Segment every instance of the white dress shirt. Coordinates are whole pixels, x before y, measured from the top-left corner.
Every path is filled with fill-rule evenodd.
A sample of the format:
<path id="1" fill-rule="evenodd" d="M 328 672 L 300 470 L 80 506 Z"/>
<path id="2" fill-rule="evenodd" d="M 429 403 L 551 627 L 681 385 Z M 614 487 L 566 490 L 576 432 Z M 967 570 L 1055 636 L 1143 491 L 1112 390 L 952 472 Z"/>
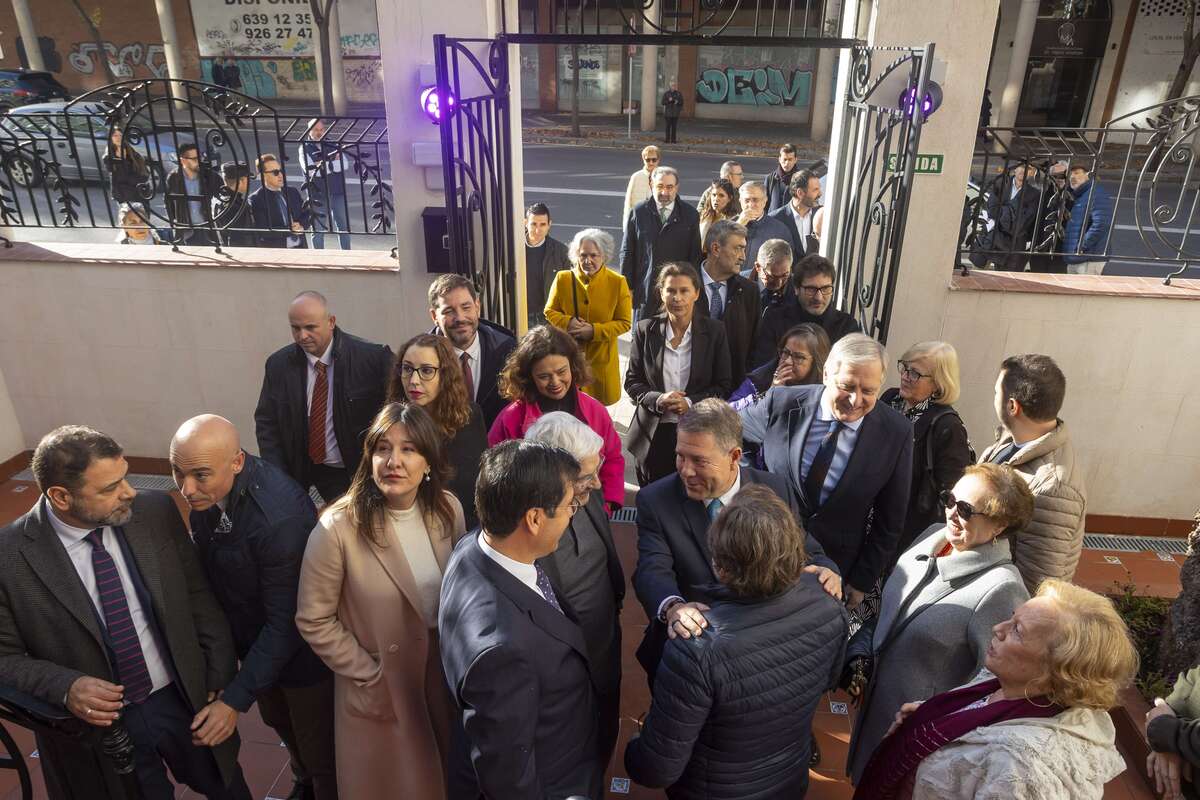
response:
<path id="1" fill-rule="evenodd" d="M 332 338 L 324 353 L 318 358 L 305 353 L 308 365 L 306 387 L 306 419 L 310 412 L 317 373 L 316 364 L 320 361 L 326 365 L 327 393 L 325 429 L 325 464 L 334 467 L 345 467 L 337 442 L 333 421 L 334 391 L 334 378 L 335 366 L 333 362 L 332 351 Z"/>
<path id="2" fill-rule="evenodd" d="M 671 345 L 672 332 L 669 320 L 664 320 L 665 348 L 663 358 L 663 395 L 674 391 L 685 392 L 690 376 L 692 349 L 692 337 L 693 323 L 690 323 L 677 348 Z M 661 422 L 676 422 L 679 416 L 672 412 L 662 413 Z"/>
<path id="3" fill-rule="evenodd" d="M 797 211 L 794 203 L 789 203 L 788 207 L 794 219 L 799 235 L 801 247 L 805 246 L 807 236 L 812 234 L 814 215 L 813 209 L 809 209 L 807 213 L 802 215 Z"/>
<path id="4" fill-rule="evenodd" d="M 117 569 L 133 625 L 135 629 L 152 684 L 151 693 L 168 686 L 172 682 L 164 655 L 161 651 L 150 627 L 150 618 L 142 606 L 132 581 L 122 548 L 112 527 L 105 526 L 101 537 L 104 548 L 112 558 Z M 84 538 L 92 531 L 68 525 L 60 519 L 46 502 L 47 517 L 67 552 L 76 572 L 93 603 L 99 620 L 104 624 L 104 615 L 92 561 L 93 546 Z"/>
<path id="5" fill-rule="evenodd" d="M 470 346 L 465 350 L 461 350 L 455 347 L 456 356 L 461 360 L 461 357 L 464 352 L 469 356 L 469 360 L 472 376 L 472 383 L 475 394 L 470 399 L 475 400 L 478 396 L 480 390 L 481 372 L 481 348 L 480 337 L 477 331 L 475 336 Z"/>
<path id="6" fill-rule="evenodd" d="M 540 598 L 546 599 L 537 583 L 537 572 L 534 564 L 517 561 L 498 551 L 488 544 L 482 532 L 477 537 L 477 541 L 480 548 L 487 556 L 527 587 Z"/>
<path id="7" fill-rule="evenodd" d="M 729 489 L 717 499 L 721 502 L 723 508 L 730 504 L 741 488 L 740 471 L 740 466 L 737 470 L 735 480 Z M 672 595 L 665 598 L 660 602 L 656 615 L 661 621 L 665 622 L 665 618 L 664 613 L 667 606 L 671 603 L 676 601 L 681 602 L 686 602 L 685 598 L 677 595 Z M 705 513 L 708 514 L 708 505 L 712 502 L 712 498 L 704 501 L 693 501 L 689 498 L 689 502 L 700 502 L 704 507 Z"/>
<path id="8" fill-rule="evenodd" d="M 659 216 L 661 224 L 665 224 L 666 220 L 670 218 L 677 201 L 673 201 L 665 206 L 661 206 L 656 201 L 655 206 L 656 212 Z"/>

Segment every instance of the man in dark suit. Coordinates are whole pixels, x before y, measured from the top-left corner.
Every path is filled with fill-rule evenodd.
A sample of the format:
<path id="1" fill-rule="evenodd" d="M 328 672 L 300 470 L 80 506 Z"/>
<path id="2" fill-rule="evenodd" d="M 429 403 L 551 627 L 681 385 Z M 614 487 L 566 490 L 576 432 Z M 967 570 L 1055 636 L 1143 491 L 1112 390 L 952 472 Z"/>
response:
<path id="1" fill-rule="evenodd" d="M 741 411 L 745 441 L 761 446 L 768 472 L 786 477 L 800 504 L 804 525 L 836 563 L 847 585 L 848 608 L 855 609 L 878 582 L 897 544 L 905 520 L 911 479 L 913 436 L 911 422 L 885 404 L 876 404 L 886 375 L 887 354 L 881 344 L 862 334 L 850 334 L 835 343 L 825 363 L 824 384 L 772 388 L 762 401 Z"/>
<path id="2" fill-rule="evenodd" d="M 778 154 L 778 167 L 770 173 L 764 177 L 765 188 L 768 204 L 765 210 L 772 211 L 787 205 L 789 196 L 789 188 L 791 180 L 796 171 L 798 154 L 796 147 L 790 143 L 785 143 L 780 148 Z"/>
<path id="3" fill-rule="evenodd" d="M 277 157 L 272 154 L 263 154 L 256 160 L 256 170 L 262 182 L 261 186 L 249 195 L 249 201 L 256 227 L 260 229 L 258 240 L 260 246 L 279 248 L 307 248 L 305 231 L 311 220 L 311 212 L 296 187 L 285 185 L 283 169 Z"/>
<path id="4" fill-rule="evenodd" d="M 553 285 L 557 272 L 571 269 L 567 245 L 550 236 L 551 222 L 550 208 L 544 203 L 538 202 L 528 206 L 525 215 L 526 290 L 528 323 L 530 327 L 546 323 L 544 309 L 550 289 Z"/>
<path id="5" fill-rule="evenodd" d="M 771 239 L 763 243 L 759 250 L 751 270 L 743 272 L 743 277 L 753 280 L 759 291 L 759 320 L 760 324 L 772 310 L 795 297 L 791 276 L 793 253 L 790 243 L 782 239 Z M 756 340 L 751 349 L 751 354 L 747 359 L 748 367 L 752 367 L 758 338 L 756 332 Z"/>
<path id="6" fill-rule="evenodd" d="M 506 404 L 499 392 L 498 376 L 509 354 L 516 347 L 516 340 L 510 330 L 481 318 L 481 307 L 476 289 L 469 279 L 457 274 L 443 274 L 433 281 L 428 292 L 430 315 L 435 325 L 428 333 L 447 337 L 454 346 L 462 368 L 470 399 L 480 406 L 488 430 Z"/>
<path id="7" fill-rule="evenodd" d="M 707 538 L 708 527 L 723 507 L 731 502 L 743 485 L 755 483 L 769 486 L 798 513 L 797 503 L 784 478 L 740 465 L 742 425 L 738 414 L 724 401 L 712 398 L 699 402 L 681 417 L 677 429 L 676 458 L 679 471 L 646 486 L 638 493 L 638 562 L 633 578 L 634 589 L 650 621 L 637 652 L 638 661 L 646 670 L 651 687 L 667 638 L 698 636 L 708 624 L 703 615 L 717 580 L 711 564 Z M 829 594 L 841 599 L 841 580 L 835 566 L 812 536 L 807 536 L 805 547 L 812 563 L 805 570 L 817 574 Z"/>
<path id="8" fill-rule="evenodd" d="M 774 239 L 790 240 L 790 234 L 786 226 L 778 220 L 767 214 L 767 197 L 763 184 L 757 181 L 748 181 L 739 188 L 739 198 L 742 209 L 737 221 L 747 228 L 747 238 L 746 261 L 752 264 L 756 262 L 759 248 L 767 241 Z"/>
<path id="9" fill-rule="evenodd" d="M 0 532 L 0 682 L 55 706 L 62 706 L 84 722 L 105 729 L 120 721 L 133 740 L 136 775 L 146 800 L 170 800 L 176 796 L 167 768 L 176 781 L 209 798 L 249 800 L 250 794 L 237 761 L 239 742 L 235 725 L 219 712 L 219 694 L 229 686 L 237 667 L 229 626 L 209 588 L 185 526 L 171 497 L 165 492 L 135 492 L 125 480 L 129 468 L 119 445 L 107 435 L 83 426 L 63 426 L 44 436 L 35 451 L 31 466 L 41 494 L 33 508 Z M 99 768 L 96 755 L 83 743 L 39 740 L 40 757 L 49 782 L 75 797 L 95 797 L 106 784 L 110 796 L 125 796 Z"/>
<path id="10" fill-rule="evenodd" d="M 263 720 L 276 731 L 288 749 L 296 782 L 289 797 L 307 800 L 337 800 L 333 737 L 334 707 L 332 673 L 301 638 L 295 620 L 300 569 L 309 534 L 318 522 L 315 507 L 305 490 L 279 468 L 242 450 L 234 424 L 217 415 L 201 415 L 184 422 L 172 439 L 169 452 L 172 471 L 178 489 L 190 507 L 190 528 L 206 575 L 230 623 L 241 668 L 213 707 L 233 723 L 257 701 Z"/>
<path id="11" fill-rule="evenodd" d="M 718 220 L 710 226 L 705 239 L 705 259 L 701 264 L 700 272 L 704 287 L 704 296 L 696 305 L 696 313 L 717 319 L 724 326 L 730 356 L 731 386 L 739 387 L 745 378 L 750 354 L 755 342 L 759 316 L 759 293 L 753 282 L 739 274 L 745 255 L 746 232 L 744 226 L 730 220 Z"/>
<path id="12" fill-rule="evenodd" d="M 179 146 L 177 153 L 179 165 L 166 176 L 164 199 L 167 212 L 172 228 L 172 242 L 176 244 L 209 245 L 216 243 L 211 227 L 211 210 L 212 200 L 222 186 L 221 178 L 209 164 L 202 162 L 197 145 L 192 142 L 185 142 Z"/>
<path id="13" fill-rule="evenodd" d="M 791 272 L 794 294 L 764 314 L 762 319 L 751 359 L 751 369 L 764 364 L 775 356 L 779 341 L 788 329 L 802 323 L 814 323 L 823 328 L 833 344 L 850 333 L 859 333 L 863 330 L 857 319 L 835 307 L 832 302 L 837 274 L 833 263 L 820 255 L 808 255 L 796 262 Z"/>
<path id="14" fill-rule="evenodd" d="M 781 222 L 789 231 L 794 258 L 799 259 L 805 256 L 819 253 L 819 242 L 814 232 L 814 222 L 820 205 L 821 189 L 819 176 L 812 169 L 801 169 L 793 175 L 790 185 L 791 201 L 769 213 L 769 216 Z"/>
<path id="15" fill-rule="evenodd" d="M 222 175 L 227 191 L 218 193 L 212 200 L 212 214 L 219 237 L 223 245 L 242 247 L 256 247 L 258 243 L 254 220 L 248 197 L 249 169 L 247 165 L 233 161 L 222 164 Z"/>
<path id="16" fill-rule="evenodd" d="M 475 492 L 482 530 L 459 541 L 448 564 L 441 589 L 438 631 L 444 672 L 461 715 L 461 729 L 451 759 L 450 800 L 484 797 L 499 800 L 537 800 L 572 796 L 601 797 L 604 768 L 598 743 L 597 689 L 584 637 L 573 609 L 537 561 L 553 553 L 578 507 L 573 493 L 579 465 L 567 452 L 541 442 L 511 439 L 484 453 Z M 477 786 L 455 786 L 469 757 Z"/>
<path id="17" fill-rule="evenodd" d="M 624 235 L 620 251 L 621 271 L 629 284 L 632 295 L 635 320 L 657 314 L 661 307 L 661 301 L 652 290 L 656 277 L 656 268 L 665 263 L 682 261 L 696 267 L 703 257 L 699 229 L 699 215 L 695 208 L 678 200 L 679 178 L 677 171 L 670 167 L 660 166 L 653 172 L 651 180 L 652 197 L 634 206 L 624 224 Z"/>
<path id="18" fill-rule="evenodd" d="M 363 440 L 372 420 L 384 403 L 394 360 L 391 348 L 355 337 L 339 329 L 325 297 L 316 291 L 304 291 L 291 302 L 288 315 L 294 343 L 276 351 L 267 359 L 263 384 L 255 414 L 256 436 L 261 457 L 281 468 L 303 487 L 315 486 L 323 499 L 330 503 L 346 491 L 362 456 Z"/>

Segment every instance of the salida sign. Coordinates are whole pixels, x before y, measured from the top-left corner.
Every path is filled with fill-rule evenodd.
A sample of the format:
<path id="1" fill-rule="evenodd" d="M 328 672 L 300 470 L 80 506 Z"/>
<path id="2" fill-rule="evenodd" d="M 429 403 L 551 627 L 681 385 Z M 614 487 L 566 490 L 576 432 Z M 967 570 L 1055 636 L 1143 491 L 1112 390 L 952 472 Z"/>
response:
<path id="1" fill-rule="evenodd" d="M 723 69 L 713 68 L 704 70 L 696 85 L 697 100 L 704 103 L 767 106 L 807 106 L 810 102 L 812 72 L 795 69 L 791 72 L 790 78 L 786 78 L 782 69 L 774 66 L 760 67 L 728 67 Z"/>

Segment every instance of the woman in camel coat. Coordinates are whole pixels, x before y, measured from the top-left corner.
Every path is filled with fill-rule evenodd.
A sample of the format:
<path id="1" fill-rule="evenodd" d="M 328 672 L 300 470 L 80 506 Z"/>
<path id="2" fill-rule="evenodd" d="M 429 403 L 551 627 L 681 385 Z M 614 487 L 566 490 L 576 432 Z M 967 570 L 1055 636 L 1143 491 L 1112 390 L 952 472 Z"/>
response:
<path id="1" fill-rule="evenodd" d="M 440 447 L 441 435 L 427 412 L 418 406 L 392 403 L 380 410 L 367 435 L 363 455 L 349 492 L 323 513 L 308 542 L 301 574 L 296 621 L 302 635 L 335 674 L 335 732 L 339 795 L 346 800 L 373 797 L 385 788 L 393 797 L 441 800 L 446 796 L 445 764 L 448 756 L 453 705 L 442 670 L 437 635 L 437 604 L 441 577 L 455 541 L 465 532 L 461 505 L 445 488 L 448 469 Z"/>

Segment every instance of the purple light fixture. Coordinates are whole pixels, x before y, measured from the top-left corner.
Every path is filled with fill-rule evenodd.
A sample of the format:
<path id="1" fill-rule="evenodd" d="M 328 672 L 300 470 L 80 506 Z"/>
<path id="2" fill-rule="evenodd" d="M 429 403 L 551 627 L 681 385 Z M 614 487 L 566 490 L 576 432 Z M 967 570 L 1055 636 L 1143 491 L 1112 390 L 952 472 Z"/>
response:
<path id="1" fill-rule="evenodd" d="M 421 107 L 426 115 L 435 125 L 440 124 L 444 114 L 452 110 L 455 104 L 455 100 L 453 94 L 446 94 L 444 104 L 443 99 L 439 93 L 436 86 L 429 86 L 422 90 L 420 96 Z"/>
<path id="2" fill-rule="evenodd" d="M 924 120 L 932 115 L 941 105 L 943 96 L 941 86 L 933 81 L 928 81 L 926 85 L 926 92 L 921 103 L 921 112 Z M 899 100 L 900 107 L 905 116 L 913 117 L 915 113 L 916 88 L 910 86 L 902 91 Z"/>

